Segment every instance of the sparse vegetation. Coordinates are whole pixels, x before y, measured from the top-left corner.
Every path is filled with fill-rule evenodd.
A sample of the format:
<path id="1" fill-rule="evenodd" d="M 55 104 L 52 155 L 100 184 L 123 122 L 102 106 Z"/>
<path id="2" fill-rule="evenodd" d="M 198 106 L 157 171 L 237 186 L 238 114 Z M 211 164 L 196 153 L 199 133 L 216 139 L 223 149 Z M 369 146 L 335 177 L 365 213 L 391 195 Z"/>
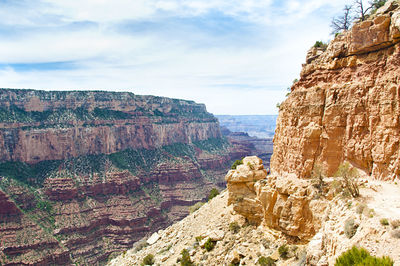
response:
<path id="1" fill-rule="evenodd" d="M 263 256 L 258 259 L 258 264 L 264 266 L 275 266 L 276 264 L 274 260 L 270 257 L 268 257 L 270 256 L 266 257 Z"/>
<path id="2" fill-rule="evenodd" d="M 381 258 L 375 257 L 370 255 L 368 251 L 363 248 L 358 248 L 353 246 L 351 249 L 343 253 L 336 259 L 335 266 L 339 266 L 368 265 L 391 266 L 394 264 L 393 260 L 386 256 Z"/>
<path id="3" fill-rule="evenodd" d="M 355 198 L 359 196 L 359 188 L 357 180 L 358 176 L 358 171 L 347 162 L 340 165 L 336 173 L 335 174 L 336 177 L 341 177 L 342 179 L 342 186 L 344 189 L 344 195 L 346 195 L 346 192 Z"/>
<path id="4" fill-rule="evenodd" d="M 243 159 L 239 160 L 237 160 L 232 164 L 231 169 L 236 169 L 238 165 L 242 165 L 243 163 Z"/>
<path id="5" fill-rule="evenodd" d="M 320 194 L 325 186 L 324 180 L 323 180 L 325 176 L 324 171 L 321 165 L 317 164 L 315 164 L 311 173 L 311 177 L 313 186 L 319 190 Z"/>
<path id="6" fill-rule="evenodd" d="M 324 41 L 316 41 L 315 45 L 314 43 L 314 48 L 320 48 L 325 50 L 328 46 L 328 44 L 323 42 Z"/>
<path id="7" fill-rule="evenodd" d="M 216 242 L 214 241 L 210 238 L 208 238 L 204 245 L 204 247 L 208 252 L 212 250 L 213 250 L 214 246 L 215 248 Z"/>
<path id="8" fill-rule="evenodd" d="M 200 243 L 204 238 L 204 236 L 196 236 L 195 239 L 197 243 Z"/>
<path id="9" fill-rule="evenodd" d="M 197 202 L 197 203 L 189 207 L 189 212 L 192 213 L 196 211 L 201 208 L 204 204 L 203 202 Z"/>
<path id="10" fill-rule="evenodd" d="M 236 222 L 231 222 L 229 225 L 229 230 L 233 233 L 235 234 L 239 232 L 240 231 L 240 227 L 238 223 L 235 221 Z"/>
<path id="11" fill-rule="evenodd" d="M 349 238 L 351 238 L 356 234 L 358 226 L 355 222 L 354 219 L 350 218 L 349 219 L 345 221 L 344 230 L 345 235 Z"/>
<path id="12" fill-rule="evenodd" d="M 219 195 L 219 193 L 218 189 L 214 188 L 210 191 L 208 198 L 209 201 L 218 195 Z"/>
<path id="13" fill-rule="evenodd" d="M 399 227 L 400 227 L 400 219 L 395 219 L 390 221 L 390 225 L 391 225 L 393 229 L 395 229 Z"/>
<path id="14" fill-rule="evenodd" d="M 149 254 L 144 257 L 141 265 L 143 266 L 146 265 L 153 265 L 155 263 L 154 256 L 153 254 Z"/>
<path id="15" fill-rule="evenodd" d="M 182 256 L 180 261 L 180 265 L 183 266 L 190 266 L 194 265 L 192 261 L 191 260 L 189 252 L 187 249 L 183 249 L 181 253 L 181 257 Z"/>
<path id="16" fill-rule="evenodd" d="M 384 218 L 383 217 L 380 221 L 381 225 L 385 226 L 389 225 L 389 223 L 388 219 Z"/>
<path id="17" fill-rule="evenodd" d="M 289 250 L 288 246 L 284 244 L 285 245 L 283 245 L 278 248 L 278 252 L 281 258 L 286 259 L 288 255 L 289 251 Z"/>

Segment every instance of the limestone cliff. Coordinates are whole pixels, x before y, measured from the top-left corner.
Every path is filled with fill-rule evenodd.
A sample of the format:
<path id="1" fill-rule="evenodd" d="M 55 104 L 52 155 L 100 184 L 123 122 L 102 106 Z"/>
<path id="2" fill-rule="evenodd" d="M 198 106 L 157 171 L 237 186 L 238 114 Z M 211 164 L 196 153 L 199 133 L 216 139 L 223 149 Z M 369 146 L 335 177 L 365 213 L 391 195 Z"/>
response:
<path id="1" fill-rule="evenodd" d="M 308 177 L 315 164 L 322 164 L 329 175 L 334 173 L 344 160 L 378 179 L 392 179 L 400 177 L 400 154 L 398 149 L 400 142 L 399 120 L 400 110 L 400 12 L 398 1 L 389 1 L 387 5 L 366 21 L 354 25 L 351 30 L 337 36 L 323 52 L 313 48 L 309 53 L 307 63 L 303 67 L 300 80 L 293 85 L 289 97 L 281 104 L 274 142 L 274 153 L 271 160 L 271 169 L 276 174 L 293 173 L 301 177 Z"/>

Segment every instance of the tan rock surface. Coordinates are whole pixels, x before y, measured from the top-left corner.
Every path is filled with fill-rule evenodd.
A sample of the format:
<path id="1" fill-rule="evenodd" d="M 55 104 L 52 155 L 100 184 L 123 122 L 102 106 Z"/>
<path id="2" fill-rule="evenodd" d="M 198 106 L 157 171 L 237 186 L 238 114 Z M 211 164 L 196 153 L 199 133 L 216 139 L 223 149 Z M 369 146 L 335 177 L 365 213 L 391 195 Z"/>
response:
<path id="1" fill-rule="evenodd" d="M 355 25 L 349 32 L 339 35 L 329 45 L 325 52 L 308 64 L 303 67 L 300 81 L 294 84 L 291 94 L 281 105 L 274 142 L 274 153 L 271 159 L 271 171 L 278 174 L 293 173 L 303 178 L 309 176 L 315 164 L 321 164 L 331 176 L 343 161 L 348 161 L 366 173 L 380 179 L 393 179 L 400 176 L 400 155 L 398 147 L 400 143 L 399 118 L 400 112 L 399 104 L 400 100 L 400 46 L 398 37 L 400 9 L 391 10 L 390 12 L 383 10 L 371 19 Z"/>

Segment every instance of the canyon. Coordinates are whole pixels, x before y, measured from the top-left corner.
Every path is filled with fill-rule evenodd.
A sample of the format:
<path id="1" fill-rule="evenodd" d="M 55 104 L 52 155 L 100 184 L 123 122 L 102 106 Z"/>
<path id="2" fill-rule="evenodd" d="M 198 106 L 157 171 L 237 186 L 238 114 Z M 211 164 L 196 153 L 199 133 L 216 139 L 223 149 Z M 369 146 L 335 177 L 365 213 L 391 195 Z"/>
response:
<path id="1" fill-rule="evenodd" d="M 225 187 L 224 173 L 232 161 L 248 155 L 251 151 L 246 145 L 232 144 L 226 138 L 222 137 L 217 119 L 207 111 L 204 105 L 189 101 L 159 97 L 100 91 L 48 91 L 1 89 L 0 96 L 0 265 L 91 264 L 103 264 L 117 254 L 129 248 L 138 240 L 187 216 L 189 206 L 206 199 L 211 188 Z"/>
<path id="2" fill-rule="evenodd" d="M 245 158 L 226 173 L 227 189 L 196 212 L 170 227 L 157 232 L 158 240 L 147 247 L 132 249 L 112 261 L 109 265 L 140 264 L 146 255 L 153 254 L 155 263 L 171 265 L 185 259 L 204 265 L 353 265 L 352 262 L 340 264 L 336 259 L 352 248 L 365 248 L 370 255 L 378 257 L 388 256 L 386 265 L 400 265 L 399 145 L 400 61 L 400 1 L 389 0 L 380 8 L 371 13 L 365 21 L 356 22 L 351 29 L 338 34 L 325 48 L 315 46 L 309 50 L 298 81 L 294 83 L 285 101 L 281 104 L 273 141 L 274 149 L 270 164 L 271 170 L 270 175 L 261 159 L 254 156 Z M 373 261 L 370 265 L 384 265 Z"/>

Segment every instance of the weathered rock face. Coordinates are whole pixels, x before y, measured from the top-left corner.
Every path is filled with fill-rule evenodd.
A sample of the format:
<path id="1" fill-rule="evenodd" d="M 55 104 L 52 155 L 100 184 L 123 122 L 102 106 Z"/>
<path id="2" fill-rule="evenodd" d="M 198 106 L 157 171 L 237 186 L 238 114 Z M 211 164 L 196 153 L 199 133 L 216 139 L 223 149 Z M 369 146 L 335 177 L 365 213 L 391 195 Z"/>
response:
<path id="1" fill-rule="evenodd" d="M 293 175 L 287 176 L 267 176 L 267 171 L 263 168 L 262 161 L 256 157 L 247 157 L 243 159 L 243 165 L 239 165 L 236 170 L 230 170 L 226 176 L 228 192 L 228 205 L 233 204 L 233 210 L 242 215 L 250 222 L 257 224 L 263 223 L 269 227 L 276 229 L 290 236 L 298 237 L 300 239 L 310 239 L 320 227 L 321 217 L 321 207 L 323 203 L 314 204 L 313 200 L 315 195 L 315 191 L 308 180 L 302 180 Z"/>
<path id="2" fill-rule="evenodd" d="M 1 244 L 4 251 L 0 256 L 0 265 L 29 263 L 62 265 L 73 263 L 93 265 L 102 264 L 110 257 L 131 247 L 134 242 L 184 217 L 189 213 L 188 207 L 206 198 L 213 187 L 225 186 L 223 175 L 232 159 L 246 155 L 244 151 L 236 145 L 232 147 L 227 140 L 222 138 L 217 120 L 205 110 L 204 106 L 193 102 L 149 96 L 139 96 L 128 93 L 94 92 L 53 92 L 0 89 L 0 216 L 11 217 L 0 221 L 0 237 L 8 239 Z"/>
<path id="3" fill-rule="evenodd" d="M 300 177 L 308 177 L 316 163 L 323 165 L 329 175 L 333 174 L 343 161 L 348 161 L 355 166 L 380 179 L 391 179 L 400 176 L 400 155 L 398 147 L 400 143 L 399 118 L 400 112 L 400 51 L 399 24 L 400 10 L 398 1 L 390 1 L 387 5 L 378 11 L 376 15 L 368 20 L 357 24 L 349 31 L 335 38 L 324 53 L 309 58 L 303 68 L 300 81 L 294 84 L 291 95 L 281 105 L 274 142 L 274 153 L 271 160 L 272 171 L 277 174 L 294 173 Z"/>

